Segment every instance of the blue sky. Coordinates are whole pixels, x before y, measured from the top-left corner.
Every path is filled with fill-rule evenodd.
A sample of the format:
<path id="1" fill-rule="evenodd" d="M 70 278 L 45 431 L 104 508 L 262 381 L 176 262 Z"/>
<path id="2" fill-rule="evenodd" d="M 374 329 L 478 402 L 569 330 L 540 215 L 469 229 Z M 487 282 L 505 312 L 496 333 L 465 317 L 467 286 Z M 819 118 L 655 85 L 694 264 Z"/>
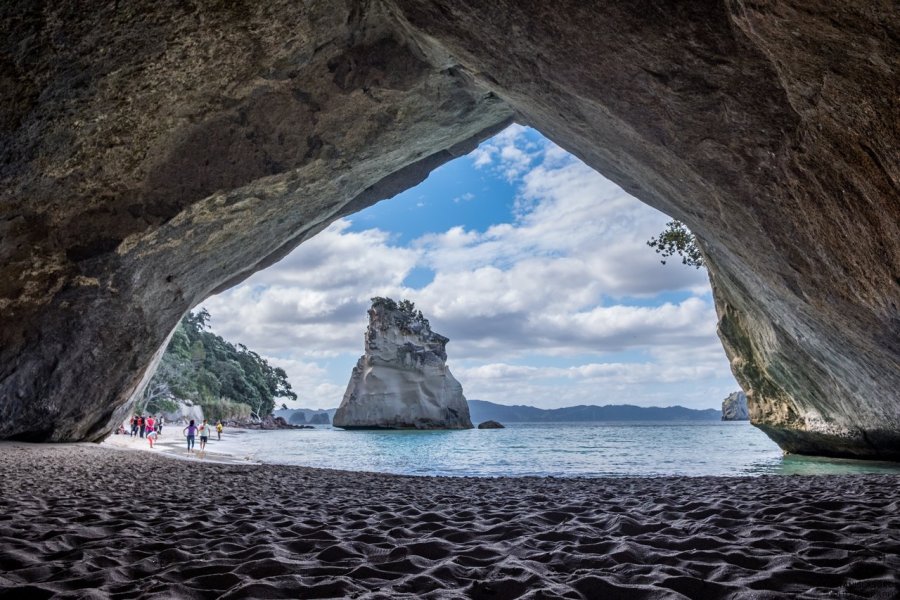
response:
<path id="1" fill-rule="evenodd" d="M 326 408 L 339 405 L 353 366 L 362 353 L 368 300 L 375 295 L 411 299 L 422 309 L 435 331 L 449 337 L 448 363 L 468 398 L 552 408 L 580 404 L 682 405 L 697 408 L 718 408 L 726 395 L 737 388 L 715 331 L 716 319 L 706 273 L 671 261 L 665 266 L 645 241 L 662 230 L 668 218 L 634 198 L 534 131 L 514 124 L 466 156 L 440 167 L 415 188 L 337 222 L 278 263 L 236 287 L 203 303 L 212 316 L 212 329 L 232 341 L 246 344 L 286 371 L 299 399 L 295 406 Z"/>

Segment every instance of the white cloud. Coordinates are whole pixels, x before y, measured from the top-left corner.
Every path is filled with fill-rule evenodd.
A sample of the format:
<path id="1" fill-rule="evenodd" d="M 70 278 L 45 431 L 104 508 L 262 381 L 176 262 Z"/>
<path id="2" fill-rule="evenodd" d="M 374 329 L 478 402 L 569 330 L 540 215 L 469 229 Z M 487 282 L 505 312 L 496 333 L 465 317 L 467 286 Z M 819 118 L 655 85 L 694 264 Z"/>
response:
<path id="1" fill-rule="evenodd" d="M 391 236 L 376 229 L 349 233 L 347 221 L 341 220 L 332 225 L 273 267 L 256 274 L 241 285 L 205 301 L 204 305 L 212 316 L 212 325 L 216 332 L 231 340 L 242 343 L 266 356 L 278 356 L 301 349 L 310 357 L 335 356 L 354 347 L 361 351 L 360 323 L 364 324 L 370 297 L 377 295 L 398 295 L 402 293 L 402 281 L 416 264 L 416 252 L 389 244 Z"/>
<path id="2" fill-rule="evenodd" d="M 534 160 L 538 158 L 542 149 L 540 145 L 529 141 L 526 135 L 528 129 L 515 123 L 468 155 L 472 158 L 475 168 L 488 168 L 493 172 L 504 177 L 508 181 L 514 181 L 529 169 Z"/>
<path id="3" fill-rule="evenodd" d="M 661 265 L 656 254 L 646 244 L 647 240 L 661 231 L 668 217 L 640 203 L 603 177 L 571 157 L 564 161 L 557 157 L 559 149 L 550 144 L 546 152 L 553 156 L 554 169 L 542 163 L 524 175 L 521 191 L 516 200 L 517 223 L 498 224 L 481 233 L 456 226 L 444 233 L 424 236 L 415 243 L 429 267 L 443 274 L 461 273 L 487 266 L 505 268 L 538 257 L 555 259 L 563 257 L 579 267 L 584 282 L 601 293 L 613 297 L 654 295 L 667 290 L 705 290 L 709 288 L 703 272 L 673 264 Z"/>
<path id="4" fill-rule="evenodd" d="M 691 382 L 716 376 L 716 369 L 710 365 L 678 365 L 664 366 L 651 362 L 642 363 L 592 363 L 568 367 L 542 367 L 515 365 L 497 363 L 484 365 L 469 369 L 462 368 L 458 374 L 471 382 L 482 381 L 490 381 L 494 383 L 504 379 L 507 384 L 526 378 L 534 381 L 563 379 L 594 384 L 606 383 L 619 384 L 633 384 Z"/>
<path id="5" fill-rule="evenodd" d="M 723 372 L 724 355 L 720 345 L 715 352 L 709 352 L 708 344 L 703 359 L 698 361 L 695 354 L 682 359 L 673 351 L 668 358 L 658 361 L 654 355 L 648 360 L 637 362 L 601 362 L 581 363 L 566 367 L 495 363 L 453 366 L 453 372 L 464 385 L 468 399 L 482 399 L 504 404 L 530 404 L 547 408 L 554 408 L 584 404 L 614 404 L 627 403 L 645 406 L 668 406 L 677 404 L 702 408 L 717 407 L 723 398 L 736 388 L 728 374 Z"/>
<path id="6" fill-rule="evenodd" d="M 328 381 L 326 370 L 314 362 L 306 362 L 301 360 L 280 358 L 275 357 L 267 359 L 271 364 L 285 370 L 293 389 L 298 395 L 298 400 L 294 402 L 285 402 L 289 408 L 332 408 L 336 406 L 335 397 L 339 401 L 344 392 L 344 387 Z"/>

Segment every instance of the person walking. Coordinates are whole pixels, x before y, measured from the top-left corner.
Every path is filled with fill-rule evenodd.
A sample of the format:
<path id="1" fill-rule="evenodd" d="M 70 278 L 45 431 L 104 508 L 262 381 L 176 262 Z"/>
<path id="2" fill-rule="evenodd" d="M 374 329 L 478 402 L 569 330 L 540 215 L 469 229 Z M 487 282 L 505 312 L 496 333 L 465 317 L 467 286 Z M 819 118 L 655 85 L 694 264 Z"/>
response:
<path id="1" fill-rule="evenodd" d="M 188 452 L 193 454 L 193 450 L 195 442 L 195 437 L 197 433 L 198 429 L 195 424 L 195 420 L 191 419 L 187 427 L 184 428 L 183 433 L 186 436 Z"/>
<path id="2" fill-rule="evenodd" d="M 222 423 L 220 419 L 216 425 L 216 433 L 217 431 L 218 441 L 222 440 L 221 439 L 221 435 L 224 428 Z"/>
<path id="3" fill-rule="evenodd" d="M 143 439 L 144 437 L 146 425 L 144 417 L 140 414 L 138 417 L 138 422 L 139 436 Z"/>
<path id="4" fill-rule="evenodd" d="M 208 441 L 211 427 L 205 418 L 199 428 L 200 444 L 200 451 L 202 454 L 205 450 L 206 445 Z"/>
<path id="5" fill-rule="evenodd" d="M 155 421 L 154 416 L 150 415 L 146 418 L 145 425 L 146 429 L 146 433 L 149 435 L 150 432 L 156 432 L 155 425 Z"/>
<path id="6" fill-rule="evenodd" d="M 131 437 L 137 436 L 138 426 L 137 415 L 132 415 L 130 422 L 131 430 Z"/>

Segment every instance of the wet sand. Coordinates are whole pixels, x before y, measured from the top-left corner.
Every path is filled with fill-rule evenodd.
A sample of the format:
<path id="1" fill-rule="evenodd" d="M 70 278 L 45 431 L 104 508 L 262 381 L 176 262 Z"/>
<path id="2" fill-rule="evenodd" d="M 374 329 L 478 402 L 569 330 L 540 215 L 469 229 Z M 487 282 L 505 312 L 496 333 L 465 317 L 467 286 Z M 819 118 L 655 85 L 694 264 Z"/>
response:
<path id="1" fill-rule="evenodd" d="M 222 464 L 85 444 L 39 446 L 3 442 L 0 453 L 0 598 L 492 598 L 758 598 L 900 598 L 900 477 L 891 475 L 739 478 L 575 479 L 518 478 L 498 479 L 408 477 L 268 465 Z"/>

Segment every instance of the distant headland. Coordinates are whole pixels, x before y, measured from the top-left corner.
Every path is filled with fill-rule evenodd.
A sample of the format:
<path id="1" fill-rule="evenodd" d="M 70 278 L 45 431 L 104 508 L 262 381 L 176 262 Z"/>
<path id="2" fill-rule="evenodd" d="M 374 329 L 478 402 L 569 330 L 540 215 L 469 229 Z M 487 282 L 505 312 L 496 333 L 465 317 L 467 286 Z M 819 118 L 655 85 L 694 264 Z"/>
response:
<path id="1" fill-rule="evenodd" d="M 584 405 L 552 409 L 543 409 L 526 405 L 508 406 L 482 400 L 468 400 L 471 421 L 478 423 L 493 420 L 503 423 L 627 421 L 717 421 L 722 420 L 722 411 L 715 409 L 692 409 L 680 406 L 662 407 L 642 407 L 631 405 L 608 405 L 604 406 Z M 279 410 L 274 413 L 292 423 L 307 423 L 311 414 L 321 414 L 320 419 L 324 425 L 324 419 L 333 417 L 336 408 L 312 409 Z"/>
<path id="2" fill-rule="evenodd" d="M 608 421 L 716 421 L 721 420 L 721 411 L 716 409 L 692 409 L 680 406 L 662 407 L 642 407 L 631 405 L 608 405 L 604 406 L 584 405 L 552 409 L 544 409 L 523 405 L 508 406 L 482 400 L 468 400 L 472 420 L 478 422 L 493 420 L 503 423 L 524 422 L 585 422 Z"/>

